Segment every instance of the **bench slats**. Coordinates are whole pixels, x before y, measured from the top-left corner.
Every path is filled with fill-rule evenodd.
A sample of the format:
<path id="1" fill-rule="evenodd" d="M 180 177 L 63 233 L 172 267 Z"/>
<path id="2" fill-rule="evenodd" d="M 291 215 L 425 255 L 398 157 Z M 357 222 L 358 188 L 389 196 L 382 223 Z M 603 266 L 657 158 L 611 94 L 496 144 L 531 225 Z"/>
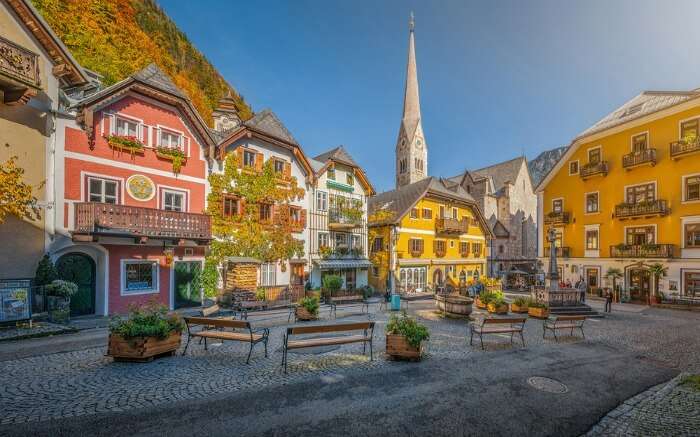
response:
<path id="1" fill-rule="evenodd" d="M 219 339 L 226 340 L 242 341 L 243 342 L 258 341 L 264 337 L 260 334 L 253 334 L 251 339 L 251 334 L 247 333 L 210 330 L 206 330 L 190 334 L 193 337 L 202 337 Z"/>
<path id="2" fill-rule="evenodd" d="M 504 333 L 521 332 L 523 329 L 519 327 L 515 327 L 513 328 L 483 328 L 476 331 L 476 332 L 480 332 L 485 334 L 490 333 Z"/>
<path id="3" fill-rule="evenodd" d="M 527 318 L 484 318 L 482 322 L 482 324 L 506 324 L 525 323 L 526 319 Z"/>
<path id="4" fill-rule="evenodd" d="M 374 322 L 359 322 L 355 323 L 348 323 L 324 325 L 296 326 L 287 328 L 287 333 L 293 335 L 300 334 L 323 333 L 332 332 L 349 331 L 356 330 L 373 329 Z"/>
<path id="5" fill-rule="evenodd" d="M 185 317 L 184 319 L 186 324 L 191 325 L 203 325 L 219 327 L 225 327 L 245 329 L 250 329 L 250 323 L 246 321 L 235 320 L 214 318 L 200 317 Z"/>
<path id="6" fill-rule="evenodd" d="M 287 344 L 288 349 L 304 348 L 308 347 L 332 345 L 345 344 L 359 342 L 370 341 L 372 337 L 361 335 L 353 335 L 351 336 L 327 337 L 326 338 L 310 339 L 290 340 Z"/>

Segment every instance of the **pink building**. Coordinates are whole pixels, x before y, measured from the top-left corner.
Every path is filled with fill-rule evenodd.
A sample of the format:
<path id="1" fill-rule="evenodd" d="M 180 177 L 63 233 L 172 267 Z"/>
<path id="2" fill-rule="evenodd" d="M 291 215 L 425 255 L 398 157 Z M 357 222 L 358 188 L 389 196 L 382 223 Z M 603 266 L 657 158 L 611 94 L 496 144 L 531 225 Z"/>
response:
<path id="1" fill-rule="evenodd" d="M 154 299 L 173 308 L 198 304 L 200 300 L 200 288 L 193 274 L 202 269 L 205 250 L 211 239 L 210 219 L 204 213 L 207 188 L 207 165 L 216 148 L 210 131 L 188 99 L 157 66 L 153 64 L 126 79 L 77 102 L 72 107 L 75 111 L 58 120 L 55 158 L 56 236 L 50 245 L 50 253 L 62 275 L 72 277 L 81 289 L 71 304 L 73 315 L 124 313 L 129 305 Z"/>

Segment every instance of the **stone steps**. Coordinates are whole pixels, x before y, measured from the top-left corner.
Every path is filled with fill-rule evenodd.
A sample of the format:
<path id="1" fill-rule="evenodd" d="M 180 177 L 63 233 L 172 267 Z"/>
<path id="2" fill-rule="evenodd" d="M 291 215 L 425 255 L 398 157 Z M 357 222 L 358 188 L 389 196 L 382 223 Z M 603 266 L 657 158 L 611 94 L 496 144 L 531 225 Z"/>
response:
<path id="1" fill-rule="evenodd" d="M 584 315 L 588 317 L 595 318 L 600 318 L 604 317 L 604 316 L 587 305 L 581 304 L 582 305 L 570 306 L 550 307 L 550 314 L 555 315 Z"/>

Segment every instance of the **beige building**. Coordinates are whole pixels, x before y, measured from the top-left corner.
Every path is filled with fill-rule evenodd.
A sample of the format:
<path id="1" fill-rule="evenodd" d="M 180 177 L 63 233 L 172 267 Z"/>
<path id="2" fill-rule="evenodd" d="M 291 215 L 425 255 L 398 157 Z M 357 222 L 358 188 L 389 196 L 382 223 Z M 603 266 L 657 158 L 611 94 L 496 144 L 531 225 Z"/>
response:
<path id="1" fill-rule="evenodd" d="M 25 181 L 36 188 L 35 194 L 42 209 L 40 220 L 27 222 L 10 216 L 0 227 L 0 280 L 33 278 L 37 264 L 54 235 L 54 197 L 53 182 L 55 137 L 55 120 L 60 116 L 59 103 L 63 89 L 68 89 L 88 83 L 88 76 L 37 12 L 27 0 L 0 0 L 0 161 L 4 162 L 12 156 L 17 156 L 19 166 L 25 170 Z"/>

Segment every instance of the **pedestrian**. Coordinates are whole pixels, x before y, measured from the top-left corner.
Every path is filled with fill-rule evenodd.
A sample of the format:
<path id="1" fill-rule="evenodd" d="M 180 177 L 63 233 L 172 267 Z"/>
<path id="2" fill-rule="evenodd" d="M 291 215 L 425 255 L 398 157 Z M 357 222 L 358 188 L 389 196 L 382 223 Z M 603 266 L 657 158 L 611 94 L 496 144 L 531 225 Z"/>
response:
<path id="1" fill-rule="evenodd" d="M 613 296 L 611 289 L 607 288 L 605 294 L 605 305 L 604 312 L 608 313 L 612 312 L 611 311 Z"/>

